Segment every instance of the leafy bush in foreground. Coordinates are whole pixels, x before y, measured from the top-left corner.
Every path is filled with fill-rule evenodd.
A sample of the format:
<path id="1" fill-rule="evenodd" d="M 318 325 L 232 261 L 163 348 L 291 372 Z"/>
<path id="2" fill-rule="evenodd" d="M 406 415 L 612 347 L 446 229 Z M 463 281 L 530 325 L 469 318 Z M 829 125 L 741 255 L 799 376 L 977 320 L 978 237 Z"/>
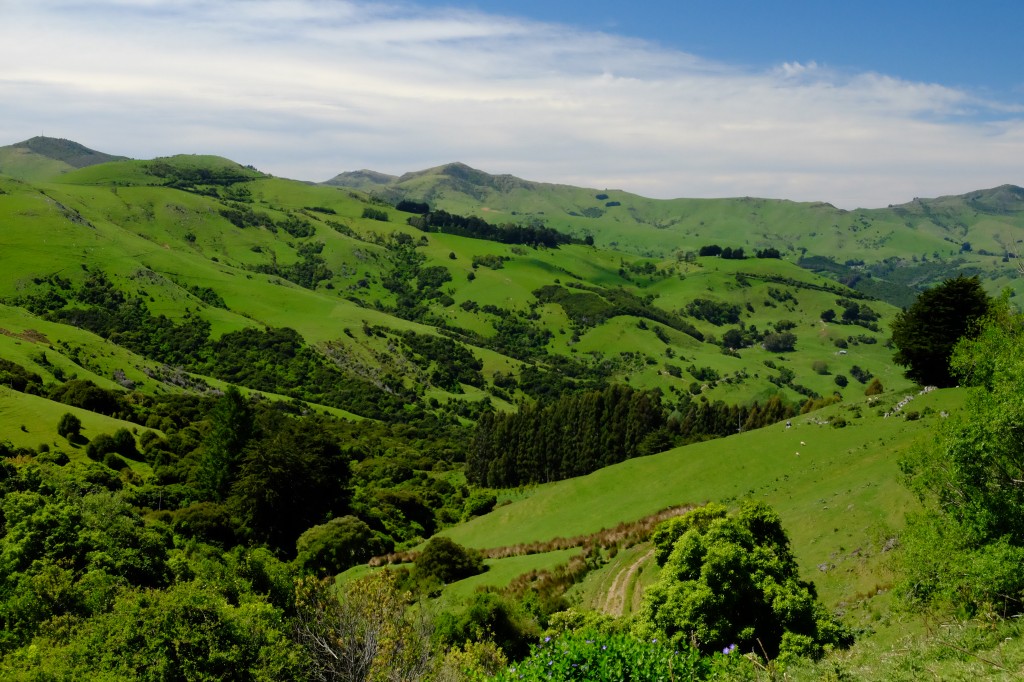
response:
<path id="1" fill-rule="evenodd" d="M 645 638 L 666 637 L 673 645 L 682 646 L 692 642 L 706 654 L 734 646 L 744 653 L 752 653 L 772 659 L 798 657 L 820 658 L 830 646 L 847 646 L 853 642 L 850 634 L 817 600 L 813 584 L 799 579 L 799 571 L 778 514 L 763 502 L 748 502 L 730 516 L 724 506 L 711 504 L 666 522 L 655 533 L 656 558 L 664 566 L 659 581 L 646 591 L 635 633 Z"/>
<path id="2" fill-rule="evenodd" d="M 697 680 L 706 678 L 711 668 L 711 659 L 701 657 L 696 649 L 687 646 L 677 651 L 655 639 L 645 640 L 626 634 L 607 634 L 594 631 L 583 631 L 563 635 L 557 638 L 548 637 L 534 648 L 530 656 L 492 679 L 497 682 L 549 680 L 568 681 L 612 680 L 644 682 L 657 682 L 673 680 Z"/>

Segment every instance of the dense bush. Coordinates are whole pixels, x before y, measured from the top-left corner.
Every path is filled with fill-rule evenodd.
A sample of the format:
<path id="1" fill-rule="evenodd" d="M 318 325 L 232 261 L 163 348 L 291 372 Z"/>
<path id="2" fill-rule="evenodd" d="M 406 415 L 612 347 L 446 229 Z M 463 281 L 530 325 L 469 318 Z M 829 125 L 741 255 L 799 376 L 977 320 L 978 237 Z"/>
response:
<path id="1" fill-rule="evenodd" d="M 673 646 L 684 647 L 692 641 L 704 654 L 735 646 L 738 650 L 774 658 L 781 655 L 820 658 L 827 648 L 852 644 L 851 634 L 817 601 L 813 583 L 803 582 L 778 514 L 762 502 L 747 502 L 732 516 L 721 506 L 712 504 L 666 523 L 654 537 L 658 561 L 664 566 L 659 581 L 646 591 L 635 631 L 645 638 L 666 637 Z"/>
<path id="2" fill-rule="evenodd" d="M 429 540 L 415 561 L 415 573 L 420 580 L 434 578 L 443 583 L 454 582 L 480 573 L 486 570 L 481 553 L 475 550 L 464 547 L 444 536 L 437 536 Z"/>
<path id="3" fill-rule="evenodd" d="M 513 664 L 504 672 L 493 678 L 497 682 L 556 680 L 560 682 L 578 682 L 603 681 L 668 682 L 675 680 L 697 680 L 706 679 L 711 670 L 711 662 L 690 646 L 673 647 L 660 642 L 656 639 L 642 639 L 625 633 L 611 634 L 595 631 L 570 632 L 558 637 L 549 637 L 534 647 L 529 657 Z"/>
<path id="4" fill-rule="evenodd" d="M 899 591 L 907 602 L 922 608 L 941 607 L 969 616 L 983 609 L 1006 617 L 1024 612 L 1024 574 L 1019 570 L 1024 558 L 1024 467 L 1021 456 L 1020 424 L 1024 422 L 1024 359 L 1019 352 L 1024 340 L 1024 318 L 1009 313 L 1001 302 L 996 316 L 989 320 L 975 341 L 964 341 L 954 353 L 953 368 L 960 379 L 972 385 L 963 414 L 942 421 L 932 443 L 919 447 L 901 462 L 907 481 L 925 505 L 924 512 L 912 518 L 904 539 L 904 575 Z"/>
<path id="5" fill-rule="evenodd" d="M 374 531 L 363 521 L 351 515 L 347 515 L 307 529 L 298 539 L 296 545 L 297 553 L 296 564 L 304 570 L 324 575 L 341 573 L 351 567 L 366 562 L 375 555 L 385 554 L 393 549 L 393 543 L 383 535 Z"/>

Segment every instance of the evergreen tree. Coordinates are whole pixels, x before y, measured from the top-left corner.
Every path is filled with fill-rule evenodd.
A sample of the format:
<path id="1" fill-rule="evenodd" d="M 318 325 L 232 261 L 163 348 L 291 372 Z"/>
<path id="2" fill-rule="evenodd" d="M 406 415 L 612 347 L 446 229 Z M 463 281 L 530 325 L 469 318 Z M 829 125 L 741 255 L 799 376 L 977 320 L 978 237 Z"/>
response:
<path id="1" fill-rule="evenodd" d="M 210 499 L 219 501 L 226 498 L 237 471 L 242 452 L 252 435 L 253 412 L 237 388 L 230 386 L 210 413 L 211 428 L 205 440 L 202 457 L 197 475 L 199 486 Z"/>
<path id="2" fill-rule="evenodd" d="M 948 365 L 954 347 L 961 338 L 970 334 L 974 323 L 988 312 L 992 300 L 985 293 L 977 276 L 969 278 L 958 276 L 922 293 L 910 307 L 898 314 L 892 325 L 892 342 L 896 349 L 893 361 L 907 368 L 905 375 L 920 384 L 944 387 L 956 385 Z"/>

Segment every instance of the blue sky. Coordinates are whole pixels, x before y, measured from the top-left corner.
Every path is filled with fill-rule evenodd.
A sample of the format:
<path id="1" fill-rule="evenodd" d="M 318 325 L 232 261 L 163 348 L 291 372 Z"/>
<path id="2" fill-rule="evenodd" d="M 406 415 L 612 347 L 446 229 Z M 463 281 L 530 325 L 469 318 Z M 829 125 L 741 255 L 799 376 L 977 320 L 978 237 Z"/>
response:
<path id="1" fill-rule="evenodd" d="M 651 40 L 672 48 L 740 66 L 762 68 L 785 62 L 813 62 L 848 71 L 875 71 L 910 80 L 934 82 L 1024 101 L 1021 36 L 1024 5 L 1010 0 L 842 0 L 698 0 L 613 2 L 609 0 L 522 0 L 514 3 L 502 0 L 481 0 L 458 4 L 500 14 L 515 15 Z M 445 2 L 429 2 L 436 7 L 453 6 Z"/>
<path id="2" fill-rule="evenodd" d="M 570 1 L 374 2 L 355 0 L 0 0 L 0 145 L 41 134 L 69 138 L 103 151 L 142 158 L 179 153 L 217 153 L 277 175 L 322 181 L 341 171 L 368 168 L 396 174 L 458 160 L 493 173 L 664 197 L 756 196 L 833 203 L 844 208 L 873 207 L 1011 183 L 1024 185 L 1024 80 L 1018 31 L 1024 17 L 1024 4 L 1011 2 L 739 1 L 642 2 Z"/>

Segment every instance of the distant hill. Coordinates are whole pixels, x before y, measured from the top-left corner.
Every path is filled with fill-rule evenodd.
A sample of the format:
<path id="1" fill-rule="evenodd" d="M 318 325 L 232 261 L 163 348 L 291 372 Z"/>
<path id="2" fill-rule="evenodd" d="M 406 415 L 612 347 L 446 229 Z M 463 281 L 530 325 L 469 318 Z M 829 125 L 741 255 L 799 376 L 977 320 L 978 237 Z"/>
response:
<path id="1" fill-rule="evenodd" d="M 91 149 L 79 143 L 67 139 L 38 136 L 24 141 L 0 148 L 0 173 L 24 180 L 45 180 L 73 170 L 113 161 L 127 160 L 127 157 L 113 155 Z"/>
<path id="2" fill-rule="evenodd" d="M 344 172 L 325 182 L 322 184 L 333 186 L 346 187 L 354 189 L 370 189 L 384 187 L 398 179 L 399 177 L 375 171 L 363 169 L 363 170 Z"/>
<path id="3" fill-rule="evenodd" d="M 841 210 L 826 202 L 807 203 L 748 197 L 721 199 L 651 199 L 619 190 L 586 188 L 528 181 L 509 175 L 493 175 L 460 163 L 452 163 L 396 177 L 362 171 L 360 177 L 375 175 L 375 184 L 358 184 L 344 173 L 328 182 L 361 189 L 393 204 L 405 200 L 428 203 L 433 208 L 480 217 L 493 223 L 537 221 L 580 237 L 591 236 L 597 245 L 651 258 L 681 257 L 686 250 L 709 244 L 741 246 L 748 252 L 770 248 L 778 249 L 785 259 L 838 280 L 871 295 L 901 306 L 910 303 L 917 291 L 956 274 L 981 274 L 991 292 L 1020 287 L 1017 265 L 1024 229 L 1024 189 L 1010 185 L 929 199 L 918 199 L 880 209 Z"/>

